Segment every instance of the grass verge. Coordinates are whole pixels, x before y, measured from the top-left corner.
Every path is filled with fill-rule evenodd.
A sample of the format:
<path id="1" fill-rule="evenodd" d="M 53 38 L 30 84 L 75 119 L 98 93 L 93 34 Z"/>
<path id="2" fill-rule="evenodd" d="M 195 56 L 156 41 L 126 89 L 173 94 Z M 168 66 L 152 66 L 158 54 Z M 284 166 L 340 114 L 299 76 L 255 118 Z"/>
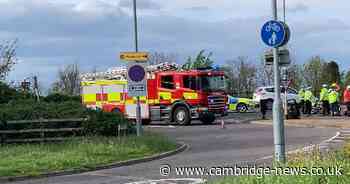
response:
<path id="1" fill-rule="evenodd" d="M 89 168 L 100 165 L 121 161 L 149 156 L 172 150 L 176 148 L 176 143 L 160 135 L 148 134 L 141 137 L 132 136 L 119 139 L 115 137 L 97 137 L 75 138 L 70 141 L 62 143 L 29 144 L 13 145 L 8 145 L 0 147 L 0 177 L 21 176 L 35 176 L 44 173 L 55 171 L 70 170 L 74 169 Z"/>
<path id="2" fill-rule="evenodd" d="M 290 159 L 286 165 L 282 166 L 276 166 L 277 168 L 281 168 L 286 169 L 285 175 L 266 175 L 244 176 L 228 177 L 208 182 L 211 184 L 350 184 L 350 143 L 347 143 L 343 149 L 323 156 L 319 154 L 319 150 L 308 154 L 303 153 L 292 155 Z M 341 175 L 336 175 L 335 168 L 339 168 L 341 171 Z M 302 168 L 306 172 L 300 172 Z"/>

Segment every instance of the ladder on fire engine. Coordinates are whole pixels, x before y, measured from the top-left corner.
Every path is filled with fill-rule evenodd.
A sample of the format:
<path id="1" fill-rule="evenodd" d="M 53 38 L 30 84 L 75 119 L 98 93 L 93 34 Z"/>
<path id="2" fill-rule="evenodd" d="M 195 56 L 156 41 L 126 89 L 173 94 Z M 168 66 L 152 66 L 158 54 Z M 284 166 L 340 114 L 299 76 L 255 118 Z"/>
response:
<path id="1" fill-rule="evenodd" d="M 108 71 L 102 72 L 94 72 L 81 74 L 80 77 L 82 81 L 86 81 L 103 80 L 126 80 L 127 68 L 125 67 L 113 67 L 106 70 Z M 176 71 L 180 69 L 179 65 L 175 63 L 171 63 L 165 62 L 166 63 L 162 63 L 154 65 L 148 65 L 146 69 L 149 74 L 159 71 Z"/>

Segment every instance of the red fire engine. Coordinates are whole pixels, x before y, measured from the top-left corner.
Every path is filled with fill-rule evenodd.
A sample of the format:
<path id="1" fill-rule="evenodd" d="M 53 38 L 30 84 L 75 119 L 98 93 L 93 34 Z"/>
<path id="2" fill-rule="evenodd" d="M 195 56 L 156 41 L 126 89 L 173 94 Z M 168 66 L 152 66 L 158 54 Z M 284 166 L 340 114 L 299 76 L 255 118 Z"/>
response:
<path id="1" fill-rule="evenodd" d="M 223 115 L 225 111 L 226 100 L 224 72 L 211 70 L 198 70 L 184 71 L 171 69 L 166 71 L 162 70 L 148 71 L 148 97 L 141 97 L 141 111 L 143 122 L 148 123 L 152 121 L 160 121 L 165 120 L 179 124 L 184 125 L 190 124 L 191 120 L 198 119 L 207 124 L 214 122 L 217 115 Z M 83 80 L 82 85 L 82 93 L 83 103 L 87 106 L 93 108 L 99 108 L 109 112 L 119 112 L 123 113 L 131 119 L 136 118 L 136 99 L 127 96 L 127 81 L 121 77 L 117 79 L 99 80 Z"/>

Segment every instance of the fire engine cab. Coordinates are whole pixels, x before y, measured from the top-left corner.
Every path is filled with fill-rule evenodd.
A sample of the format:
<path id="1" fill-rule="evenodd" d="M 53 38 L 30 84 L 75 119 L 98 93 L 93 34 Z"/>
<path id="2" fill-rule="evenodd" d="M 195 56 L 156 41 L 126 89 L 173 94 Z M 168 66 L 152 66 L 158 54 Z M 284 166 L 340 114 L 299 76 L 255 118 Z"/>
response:
<path id="1" fill-rule="evenodd" d="M 154 66 L 150 66 L 147 70 L 147 84 L 148 96 L 141 97 L 141 114 L 143 122 L 146 124 L 152 121 L 160 121 L 165 120 L 183 125 L 191 124 L 191 120 L 198 119 L 207 124 L 214 122 L 217 115 L 221 115 L 225 114 L 225 108 L 227 97 L 225 90 L 225 79 L 224 72 L 212 70 L 195 70 L 185 71 L 179 70 L 175 64 L 171 65 L 165 64 Z M 120 69 L 116 70 L 110 70 L 103 74 L 99 73 L 95 74 L 86 74 L 82 75 L 82 100 L 85 105 L 90 108 L 101 109 L 108 112 L 121 112 L 131 119 L 136 119 L 136 99 L 128 96 L 127 89 L 127 81 L 120 74 L 125 75 L 125 69 Z"/>

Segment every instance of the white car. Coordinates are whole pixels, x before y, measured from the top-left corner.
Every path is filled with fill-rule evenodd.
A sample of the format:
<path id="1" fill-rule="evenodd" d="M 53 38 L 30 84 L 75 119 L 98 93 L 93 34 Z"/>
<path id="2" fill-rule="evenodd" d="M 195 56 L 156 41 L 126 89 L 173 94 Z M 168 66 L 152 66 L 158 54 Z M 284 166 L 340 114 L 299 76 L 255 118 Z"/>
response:
<path id="1" fill-rule="evenodd" d="M 253 95 L 253 102 L 256 104 L 260 104 L 260 100 L 268 100 L 267 108 L 271 109 L 273 103 L 274 95 L 274 86 L 268 86 L 266 87 L 258 87 Z M 294 100 L 298 103 L 300 103 L 300 96 L 299 98 L 298 93 L 295 89 L 289 88 L 287 88 L 287 100 Z M 284 100 L 285 96 L 285 88 L 283 87 L 281 87 L 281 100 Z"/>

